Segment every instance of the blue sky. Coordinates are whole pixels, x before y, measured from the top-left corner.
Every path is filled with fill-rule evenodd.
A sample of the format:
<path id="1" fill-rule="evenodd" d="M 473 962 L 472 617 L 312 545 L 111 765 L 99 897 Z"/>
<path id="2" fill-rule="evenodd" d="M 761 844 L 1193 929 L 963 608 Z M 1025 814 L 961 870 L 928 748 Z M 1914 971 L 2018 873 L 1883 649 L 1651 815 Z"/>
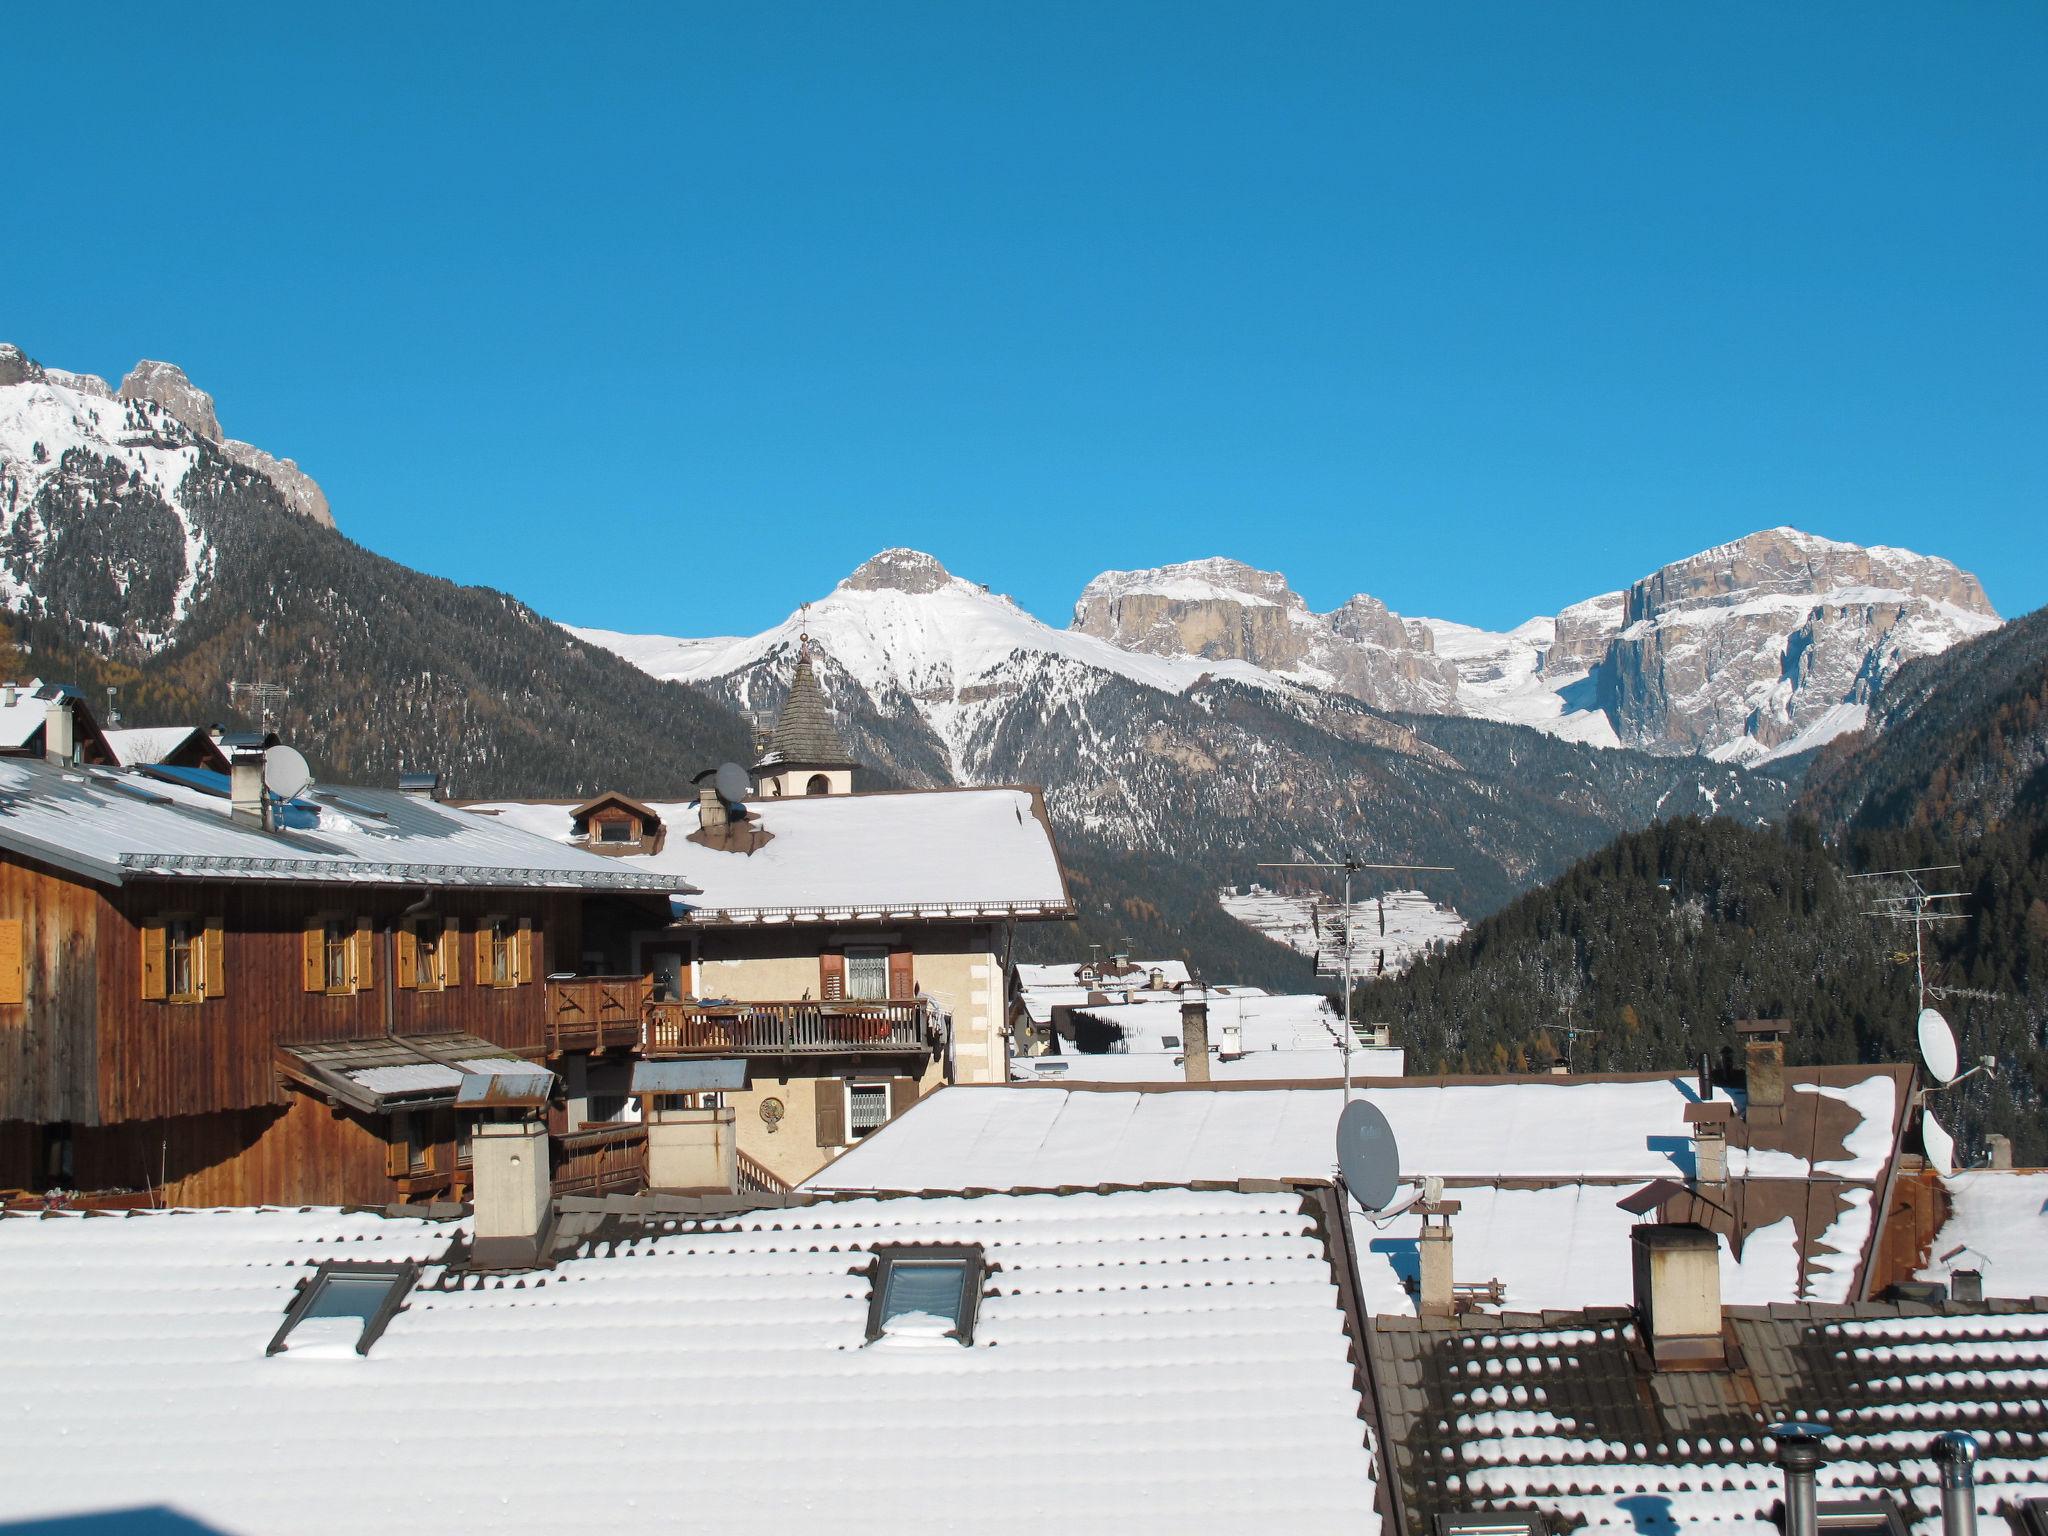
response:
<path id="1" fill-rule="evenodd" d="M 1507 626 L 1739 533 L 1776 523 L 1944 554 L 1979 572 L 2004 613 L 2048 602 L 2048 9 L 2038 4 L 1780 6 L 940 4 L 208 10 L 175 23 L 35 6 L 9 15 L 7 234 L 0 241 L 0 334 L 48 363 L 117 376 L 142 355 L 176 360 L 217 397 L 227 431 L 299 461 L 324 484 L 349 535 L 410 565 L 503 588 L 566 621 L 686 634 L 757 630 L 885 544 L 922 546 L 1057 623 L 1095 571 L 1224 553 L 1285 571 L 1318 608 L 1363 589 L 1404 611 Z"/>

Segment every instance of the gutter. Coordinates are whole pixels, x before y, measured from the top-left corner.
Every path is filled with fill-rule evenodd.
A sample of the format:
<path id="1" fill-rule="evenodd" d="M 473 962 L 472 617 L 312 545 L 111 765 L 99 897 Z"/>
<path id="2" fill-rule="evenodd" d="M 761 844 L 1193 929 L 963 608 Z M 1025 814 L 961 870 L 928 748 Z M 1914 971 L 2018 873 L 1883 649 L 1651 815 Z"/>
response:
<path id="1" fill-rule="evenodd" d="M 1311 1183 L 1299 1187 L 1321 1210 L 1326 1243 L 1337 1266 L 1340 1307 L 1359 1359 L 1356 1369 L 1362 1412 L 1372 1436 L 1383 1530 L 1391 1529 L 1395 1536 L 1407 1536 L 1407 1516 L 1400 1479 L 1392 1459 L 1392 1443 L 1374 1367 L 1370 1323 L 1364 1311 L 1349 1220 L 1350 1194 L 1339 1176 L 1330 1183 Z"/>

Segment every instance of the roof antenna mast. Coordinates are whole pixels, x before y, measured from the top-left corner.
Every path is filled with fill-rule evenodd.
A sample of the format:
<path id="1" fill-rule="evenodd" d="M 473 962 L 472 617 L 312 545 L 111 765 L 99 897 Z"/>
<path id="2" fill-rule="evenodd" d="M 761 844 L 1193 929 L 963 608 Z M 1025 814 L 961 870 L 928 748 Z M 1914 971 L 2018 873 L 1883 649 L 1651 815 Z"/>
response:
<path id="1" fill-rule="evenodd" d="M 230 701 L 232 706 L 244 713 L 256 716 L 262 729 L 267 732 L 276 730 L 281 710 L 293 691 L 285 685 L 263 682 L 230 681 Z"/>
<path id="2" fill-rule="evenodd" d="M 1455 867 L 1368 863 L 1348 857 L 1338 861 L 1299 860 L 1286 863 L 1261 863 L 1257 867 L 1264 869 L 1333 869 L 1343 871 L 1343 1023 L 1341 1043 L 1343 1066 L 1343 1093 L 1345 1103 L 1350 1101 L 1352 1089 L 1351 1055 L 1355 1044 L 1355 1032 L 1352 1019 L 1353 958 L 1355 923 L 1352 896 L 1352 874 L 1361 871 L 1449 872 Z"/>

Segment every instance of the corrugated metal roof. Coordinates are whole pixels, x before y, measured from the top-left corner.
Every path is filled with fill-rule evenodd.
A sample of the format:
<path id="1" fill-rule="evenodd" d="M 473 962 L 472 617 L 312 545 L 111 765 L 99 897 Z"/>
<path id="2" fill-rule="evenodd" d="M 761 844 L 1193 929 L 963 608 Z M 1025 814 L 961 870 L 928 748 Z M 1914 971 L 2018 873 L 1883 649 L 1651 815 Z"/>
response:
<path id="1" fill-rule="evenodd" d="M 636 1094 L 725 1091 L 738 1091 L 748 1087 L 748 1062 L 744 1059 L 711 1059 L 705 1060 L 639 1061 L 635 1062 L 630 1091 Z"/>
<path id="2" fill-rule="evenodd" d="M 689 881 L 671 872 L 590 854 L 532 834 L 501 818 L 480 816 L 401 792 L 363 787 L 346 791 L 355 816 L 335 805 L 304 803 L 301 829 L 269 832 L 231 820 L 226 799 L 195 785 L 189 775 L 157 771 L 146 780 L 119 770 L 69 768 L 30 759 L 0 759 L 0 847 L 101 882 L 117 884 L 132 876 L 475 887 L 628 890 L 670 895 L 695 892 Z M 129 792 L 146 782 L 148 799 Z"/>

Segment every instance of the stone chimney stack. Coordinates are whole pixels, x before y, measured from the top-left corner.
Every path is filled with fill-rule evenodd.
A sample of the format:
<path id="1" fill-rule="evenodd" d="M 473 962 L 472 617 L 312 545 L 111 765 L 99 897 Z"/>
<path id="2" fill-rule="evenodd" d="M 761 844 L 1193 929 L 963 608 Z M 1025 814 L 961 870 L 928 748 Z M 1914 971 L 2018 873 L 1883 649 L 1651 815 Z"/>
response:
<path id="1" fill-rule="evenodd" d="M 1210 1081 L 1208 1010 L 1205 994 L 1198 992 L 1195 997 L 1181 1003 L 1182 1035 L 1186 1081 L 1193 1083 L 1206 1083 Z"/>
<path id="2" fill-rule="evenodd" d="M 77 757 L 76 724 L 71 699 L 68 695 L 61 694 L 46 704 L 44 738 L 46 759 L 52 763 L 70 765 Z"/>
<path id="3" fill-rule="evenodd" d="M 730 819 L 727 804 L 712 783 L 705 783 L 699 787 L 700 826 L 706 831 L 725 826 Z"/>
<path id="4" fill-rule="evenodd" d="M 491 1269 L 538 1267 L 551 1223 L 552 1197 L 549 1139 L 545 1121 L 534 1115 L 512 1120 L 480 1120 L 472 1129 L 474 1233 L 473 1256 L 477 1267 Z"/>
<path id="5" fill-rule="evenodd" d="M 1718 1240 L 1707 1228 L 1685 1223 L 1644 1223 L 1632 1229 L 1634 1300 L 1640 1330 L 1658 1369 L 1705 1369 L 1724 1362 Z"/>
<path id="6" fill-rule="evenodd" d="M 1986 1138 L 1988 1153 L 1988 1167 L 1994 1170 L 2006 1171 L 2014 1168 L 2011 1137 L 2000 1133 L 1990 1133 Z"/>
<path id="7" fill-rule="evenodd" d="M 270 821 L 264 779 L 266 750 L 259 740 L 236 742 L 230 751 L 230 815 L 235 823 L 270 830 Z"/>
<path id="8" fill-rule="evenodd" d="M 1735 1027 L 1745 1047 L 1746 1112 L 1749 1119 L 1762 1124 L 1782 1121 L 1785 1103 L 1785 1040 L 1790 1031 L 1790 1021 L 1780 1020 L 1740 1020 Z"/>
<path id="9" fill-rule="evenodd" d="M 1425 1318 L 1453 1319 L 1456 1314 L 1451 1217 L 1461 1208 L 1461 1201 L 1438 1198 L 1421 1203 L 1422 1225 L 1419 1241 L 1419 1279 L 1418 1315 Z"/>
<path id="10" fill-rule="evenodd" d="M 1691 1127 L 1695 1164 L 1694 1182 L 1699 1185 L 1725 1184 L 1728 1176 L 1727 1145 L 1727 1127 L 1733 1116 L 1732 1106 L 1725 1102 L 1710 1100 L 1687 1105 L 1684 1114 L 1685 1122 Z"/>

